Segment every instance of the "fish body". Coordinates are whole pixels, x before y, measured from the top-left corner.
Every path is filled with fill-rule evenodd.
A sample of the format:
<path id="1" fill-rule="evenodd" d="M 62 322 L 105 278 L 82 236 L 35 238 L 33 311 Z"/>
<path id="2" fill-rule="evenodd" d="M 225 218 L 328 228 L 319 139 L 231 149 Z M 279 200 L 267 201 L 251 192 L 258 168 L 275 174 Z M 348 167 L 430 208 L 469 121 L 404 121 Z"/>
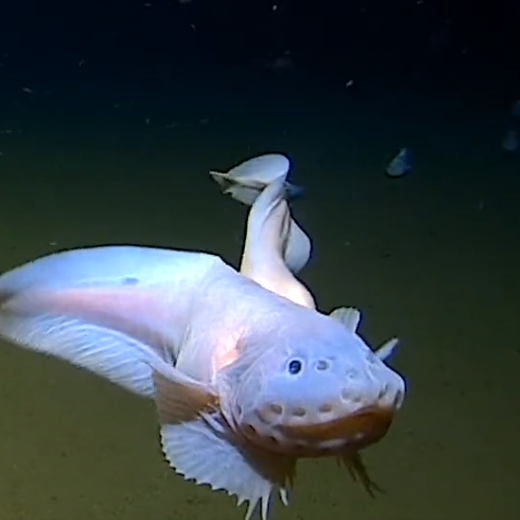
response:
<path id="1" fill-rule="evenodd" d="M 295 473 L 296 462 L 300 457 L 336 455 L 358 467 L 357 451 L 384 436 L 394 413 L 401 405 L 404 394 L 404 380 L 377 357 L 361 338 L 342 323 L 263 287 L 240 273 L 215 255 L 132 246 L 115 246 L 72 250 L 35 260 L 0 276 L 0 337 L 26 348 L 61 358 L 108 379 L 134 393 L 156 400 L 161 428 L 161 441 L 165 456 L 175 470 L 190 479 L 237 496 L 239 502 L 249 502 L 248 518 L 260 502 L 262 517 L 266 519 L 271 490 L 278 489 L 284 503 Z"/>
<path id="2" fill-rule="evenodd" d="M 0 336 L 33 350 L 58 357 L 95 372 L 134 393 L 151 398 L 154 394 L 149 360 L 159 354 L 166 358 L 176 358 L 190 319 L 194 293 L 190 290 L 195 286 L 201 287 L 208 274 L 233 271 L 218 258 L 208 254 L 128 246 L 114 246 L 79 249 L 58 253 L 41 258 L 0 275 Z"/>

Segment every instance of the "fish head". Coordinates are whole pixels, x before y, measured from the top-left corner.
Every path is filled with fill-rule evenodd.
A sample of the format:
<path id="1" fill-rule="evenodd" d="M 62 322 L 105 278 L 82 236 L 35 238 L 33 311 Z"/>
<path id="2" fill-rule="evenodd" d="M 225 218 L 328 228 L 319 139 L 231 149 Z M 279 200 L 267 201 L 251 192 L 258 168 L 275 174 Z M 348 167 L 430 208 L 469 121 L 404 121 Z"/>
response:
<path id="1" fill-rule="evenodd" d="M 300 457 L 313 457 L 354 452 L 376 442 L 386 434 L 395 412 L 401 407 L 405 392 L 404 379 L 379 359 L 361 337 L 330 317 L 314 312 L 313 319 L 293 326 L 282 325 L 268 333 L 244 340 L 247 344 L 238 349 L 239 355 L 222 373 L 225 389 L 220 395 L 228 422 L 246 438 L 257 446 Z"/>

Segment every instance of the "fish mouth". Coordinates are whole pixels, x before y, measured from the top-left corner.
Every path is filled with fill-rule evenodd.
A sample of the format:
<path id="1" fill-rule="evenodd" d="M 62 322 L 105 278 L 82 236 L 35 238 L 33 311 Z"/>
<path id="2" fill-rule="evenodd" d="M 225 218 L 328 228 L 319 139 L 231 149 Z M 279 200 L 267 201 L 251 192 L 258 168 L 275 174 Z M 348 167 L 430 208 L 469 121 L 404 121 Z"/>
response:
<path id="1" fill-rule="evenodd" d="M 377 407 L 366 407 L 350 415 L 325 422 L 310 424 L 303 424 L 287 426 L 283 425 L 279 426 L 280 431 L 287 437 L 295 440 L 299 440 L 313 444 L 318 443 L 343 439 L 349 444 L 355 444 L 357 450 L 379 441 L 387 433 L 393 418 L 393 410 Z"/>
<path id="2" fill-rule="evenodd" d="M 279 424 L 275 427 L 274 435 L 267 437 L 263 435 L 252 426 L 247 427 L 246 436 L 254 443 L 272 451 L 278 451 L 288 455 L 293 455 L 299 457 L 317 457 L 337 454 L 354 453 L 379 441 L 385 436 L 392 422 L 394 415 L 394 409 L 371 406 L 366 407 L 346 416 L 316 423 L 305 423 L 289 425 Z"/>

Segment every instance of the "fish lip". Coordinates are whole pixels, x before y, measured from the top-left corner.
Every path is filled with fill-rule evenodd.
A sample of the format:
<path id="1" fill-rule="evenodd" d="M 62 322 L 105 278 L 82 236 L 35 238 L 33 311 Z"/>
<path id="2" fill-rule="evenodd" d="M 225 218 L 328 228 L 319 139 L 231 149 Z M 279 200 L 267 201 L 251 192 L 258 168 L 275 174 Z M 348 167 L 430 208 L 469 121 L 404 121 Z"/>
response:
<path id="1" fill-rule="evenodd" d="M 377 406 L 369 406 L 361 409 L 352 414 L 327 421 L 311 424 L 279 425 L 278 428 L 282 434 L 288 438 L 312 443 L 316 443 L 338 439 L 344 439 L 350 442 L 354 439 L 360 438 L 360 442 L 368 445 L 378 441 L 385 435 L 389 428 L 393 419 L 394 414 L 394 410 L 390 408 L 384 408 Z"/>
<path id="2" fill-rule="evenodd" d="M 284 425 L 278 424 L 275 428 L 275 436 L 264 436 L 251 425 L 243 432 L 249 440 L 259 446 L 288 455 L 299 457 L 318 457 L 343 454 L 347 452 L 356 452 L 378 442 L 385 436 L 392 422 L 395 412 L 394 408 L 383 408 L 379 406 L 369 406 L 343 417 L 327 421 L 310 424 Z"/>

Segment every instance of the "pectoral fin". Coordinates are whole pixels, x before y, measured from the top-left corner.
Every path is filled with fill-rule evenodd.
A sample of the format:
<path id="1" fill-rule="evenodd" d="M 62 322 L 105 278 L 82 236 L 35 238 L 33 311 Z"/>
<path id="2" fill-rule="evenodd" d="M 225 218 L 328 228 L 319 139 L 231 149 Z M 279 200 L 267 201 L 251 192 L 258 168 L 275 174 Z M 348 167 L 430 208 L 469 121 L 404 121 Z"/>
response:
<path id="1" fill-rule="evenodd" d="M 232 431 L 220 412 L 218 398 L 209 386 L 191 379 L 166 363 L 160 362 L 153 365 L 155 388 L 155 396 L 161 427 L 161 444 L 166 458 L 175 471 L 189 480 L 193 480 L 198 484 L 207 484 L 214 490 L 224 489 L 228 494 L 237 496 L 239 505 L 245 502 L 249 502 L 246 519 L 250 518 L 259 502 L 263 520 L 267 519 L 269 499 L 273 488 L 278 488 L 283 502 L 287 505 L 287 494 L 286 485 L 292 482 L 295 469 L 295 459 L 269 453 L 252 447 L 239 435 Z"/>
<path id="2" fill-rule="evenodd" d="M 215 392 L 207 385 L 193 379 L 168 363 L 155 359 L 152 365 L 155 390 L 155 400 L 160 422 L 164 424 L 178 424 L 195 420 L 205 413 L 210 413 L 218 409 L 219 400 Z"/>
<path id="3" fill-rule="evenodd" d="M 24 305 L 20 300 L 3 300 L 0 310 L 0 332 L 1 336 L 16 344 L 35 351 L 60 358 L 82 368 L 86 369 L 119 385 L 134 393 L 149 397 L 153 394 L 153 385 L 148 361 L 150 357 L 159 356 L 159 352 L 135 337 L 101 323 L 93 323 L 73 314 L 44 313 L 41 307 L 35 308 L 31 306 L 29 298 Z M 34 297 L 33 303 L 42 303 L 43 294 L 27 294 Z"/>
<path id="4" fill-rule="evenodd" d="M 391 357 L 395 352 L 399 342 L 398 338 L 392 338 L 387 341 L 380 346 L 375 352 L 376 356 L 383 361 L 385 361 Z"/>

